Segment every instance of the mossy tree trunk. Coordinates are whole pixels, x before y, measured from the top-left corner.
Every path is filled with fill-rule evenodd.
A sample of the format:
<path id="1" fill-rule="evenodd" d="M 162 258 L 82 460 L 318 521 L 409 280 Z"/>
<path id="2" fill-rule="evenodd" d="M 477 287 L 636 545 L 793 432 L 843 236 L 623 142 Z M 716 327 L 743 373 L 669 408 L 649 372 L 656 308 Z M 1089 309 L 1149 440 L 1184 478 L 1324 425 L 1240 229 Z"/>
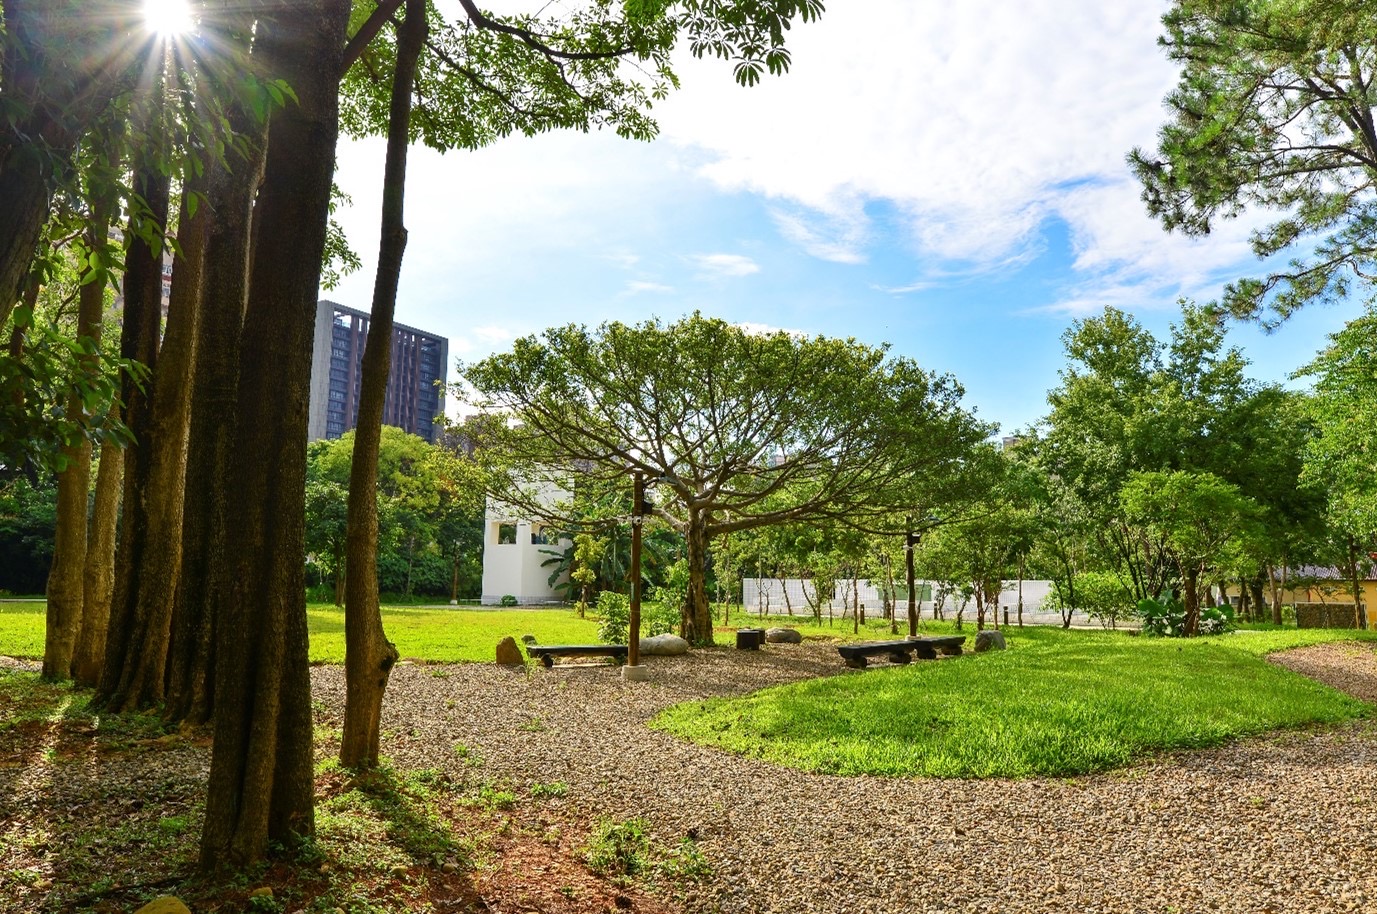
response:
<path id="1" fill-rule="evenodd" d="M 98 684 L 103 666 L 106 639 L 113 593 L 117 526 L 123 486 L 124 464 L 124 449 L 108 440 L 101 448 L 83 572 L 83 613 L 80 631 L 72 663 L 72 676 L 78 685 L 93 688 Z"/>
<path id="2" fill-rule="evenodd" d="M 58 501 L 53 561 L 47 583 L 46 629 L 43 675 L 48 680 L 64 680 L 70 676 L 85 611 L 85 573 L 88 543 L 88 504 L 92 450 L 90 439 L 83 436 L 79 442 L 63 449 L 67 465 L 58 475 Z M 76 370 L 90 377 L 100 370 L 99 350 L 106 284 L 104 268 L 87 266 L 79 292 L 77 339 L 87 349 Z M 108 242 L 109 207 L 97 205 L 86 235 L 86 248 L 93 252 L 104 250 Z M 85 406 L 79 393 L 73 391 L 66 408 L 68 417 L 80 421 L 85 414 Z"/>

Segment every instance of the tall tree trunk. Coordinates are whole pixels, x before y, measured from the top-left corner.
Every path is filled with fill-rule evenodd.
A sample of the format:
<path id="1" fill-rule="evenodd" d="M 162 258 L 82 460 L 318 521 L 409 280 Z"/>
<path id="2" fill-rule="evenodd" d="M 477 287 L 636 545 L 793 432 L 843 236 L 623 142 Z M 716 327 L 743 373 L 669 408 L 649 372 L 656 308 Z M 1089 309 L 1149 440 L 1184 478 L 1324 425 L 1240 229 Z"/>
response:
<path id="1" fill-rule="evenodd" d="M 88 541 L 88 504 L 92 447 L 89 438 L 83 435 L 79 442 L 62 449 L 68 465 L 58 474 L 58 501 L 53 561 L 47 583 L 46 629 L 43 675 L 48 680 L 63 680 L 69 677 L 84 614 L 84 574 Z M 81 374 L 91 378 L 100 370 L 99 349 L 106 283 L 103 269 L 92 270 L 87 268 L 79 292 L 77 339 L 87 350 L 76 370 Z M 104 250 L 107 244 L 109 207 L 96 205 L 86 237 L 86 247 L 92 252 Z M 80 421 L 85 416 L 85 407 L 79 394 L 74 391 L 68 398 L 67 417 Z"/>
<path id="2" fill-rule="evenodd" d="M 1362 599 L 1362 588 L 1359 574 L 1358 551 L 1356 539 L 1350 536 L 1348 540 L 1348 569 L 1353 599 L 1355 626 L 1360 629 L 1368 628 L 1365 610 Z"/>
<path id="3" fill-rule="evenodd" d="M 108 441 L 101 446 L 93 506 L 88 534 L 83 579 L 83 616 L 72 664 L 72 676 L 78 685 L 92 689 L 98 684 L 103 665 L 115 574 L 116 533 L 123 487 L 124 449 Z M 116 419 L 119 415 L 118 405 L 111 408 Z"/>
<path id="4" fill-rule="evenodd" d="M 207 172 L 208 186 L 204 207 L 208 210 L 200 314 L 197 324 L 196 360 L 192 379 L 182 536 L 182 560 L 175 599 L 168 665 L 165 719 L 199 725 L 210 719 L 214 708 L 215 656 L 215 611 L 224 582 L 216 576 L 224 567 L 213 559 L 227 548 L 226 511 L 235 431 L 238 361 L 248 282 L 249 237 L 254 197 L 262 178 L 266 140 L 266 125 L 255 123 L 251 114 L 236 104 L 226 113 L 232 130 L 242 139 L 245 155 L 228 165 L 212 161 Z"/>
<path id="5" fill-rule="evenodd" d="M 705 568 L 708 545 L 708 518 L 701 509 L 689 507 L 686 533 L 687 561 L 689 568 L 688 588 L 681 623 L 681 636 L 692 643 L 709 645 L 713 644 L 713 631 L 710 605 L 707 598 Z"/>
<path id="6" fill-rule="evenodd" d="M 1283 620 L 1282 607 L 1282 594 L 1286 587 L 1288 564 L 1284 560 L 1280 571 L 1279 580 L 1275 569 L 1270 570 L 1268 574 L 1271 594 L 1271 614 L 1273 624 L 1281 625 Z"/>
<path id="7" fill-rule="evenodd" d="M 305 558 L 304 514 L 308 399 L 317 292 L 325 242 L 338 123 L 337 81 L 350 11 L 350 0 L 317 0 L 288 4 L 283 0 L 270 6 L 275 21 L 260 22 L 254 53 L 265 55 L 264 70 L 288 81 L 299 100 L 272 113 L 264 182 L 255 204 L 250 289 L 241 347 L 237 424 L 231 474 L 235 489 L 226 520 L 236 535 L 225 543 L 226 589 L 217 606 L 214 739 L 200 854 L 202 868 L 242 864 L 264 856 L 270 840 L 289 848 L 314 830 L 312 729 L 304 572 Z"/>
<path id="8" fill-rule="evenodd" d="M 346 654 L 346 702 L 340 757 L 344 767 L 371 768 L 377 765 L 381 725 L 381 707 L 390 671 L 400 656 L 394 644 L 386 639 L 380 613 L 377 574 L 378 517 L 377 512 L 377 479 L 381 425 L 388 383 L 397 291 L 407 237 L 404 221 L 404 198 L 411 98 L 417 62 L 427 34 L 424 0 L 406 0 L 405 22 L 400 26 L 393 79 L 383 193 L 379 257 L 369 328 L 362 362 L 358 414 L 352 459 L 347 511 L 347 568 L 345 606 Z M 411 558 L 409 549 L 406 588 L 410 591 Z"/>
<path id="9" fill-rule="evenodd" d="M 101 674 L 95 697 L 96 705 L 120 711 L 129 692 L 125 663 L 139 656 L 143 631 L 136 632 L 133 611 L 137 570 L 144 550 L 161 545 L 148 543 L 145 506 L 151 495 L 152 407 L 152 381 L 139 386 L 127 378 L 122 386 L 125 421 L 135 441 L 125 451 L 123 514 L 115 565 L 115 581 Z M 156 377 L 161 319 L 162 272 L 161 250 L 152 249 L 130 225 L 124 277 L 124 318 L 120 356 L 141 362 Z M 169 200 L 169 179 L 147 160 L 136 168 L 135 190 L 147 204 L 159 238 L 166 227 Z"/>
<path id="10" fill-rule="evenodd" d="M 1260 620 L 1262 609 L 1265 605 L 1262 579 L 1259 577 L 1250 582 L 1252 611 L 1249 617 L 1254 621 Z"/>
<path id="11" fill-rule="evenodd" d="M 1200 603 L 1198 588 L 1199 571 L 1193 567 L 1183 573 L 1184 585 L 1184 609 L 1185 613 L 1184 626 L 1184 635 L 1193 636 L 1199 633 Z"/>
<path id="12" fill-rule="evenodd" d="M 180 572 L 182 544 L 182 513 L 184 497 L 191 381 L 195 362 L 207 210 L 190 215 L 188 200 L 205 190 L 204 181 L 193 181 L 183 194 L 178 233 L 179 252 L 174 259 L 173 282 L 165 332 L 152 382 L 152 400 L 145 452 L 148 462 L 146 488 L 142 500 L 126 506 L 125 529 L 134 533 L 129 563 L 119 569 L 132 577 L 125 587 L 117 587 L 127 604 L 112 609 L 123 618 L 124 646 L 117 684 L 102 696 L 106 708 L 119 711 L 151 707 L 164 698 L 174 599 Z"/>

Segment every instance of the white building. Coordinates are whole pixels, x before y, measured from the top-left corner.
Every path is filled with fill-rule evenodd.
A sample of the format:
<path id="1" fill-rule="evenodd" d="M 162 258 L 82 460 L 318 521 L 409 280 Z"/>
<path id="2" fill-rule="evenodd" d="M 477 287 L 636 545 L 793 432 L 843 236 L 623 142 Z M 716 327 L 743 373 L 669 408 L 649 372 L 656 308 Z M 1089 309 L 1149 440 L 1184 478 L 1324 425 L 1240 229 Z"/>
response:
<path id="1" fill-rule="evenodd" d="M 520 516 L 510 507 L 489 499 L 486 507 L 483 552 L 482 605 L 499 605 L 505 595 L 515 597 L 519 604 L 536 604 L 563 600 L 562 596 L 548 580 L 554 567 L 541 564 L 555 558 L 550 552 L 567 548 L 568 540 L 552 541 L 548 528 L 539 522 Z M 548 496 L 551 503 L 567 494 L 551 489 Z M 556 579 L 556 585 L 568 579 Z"/>

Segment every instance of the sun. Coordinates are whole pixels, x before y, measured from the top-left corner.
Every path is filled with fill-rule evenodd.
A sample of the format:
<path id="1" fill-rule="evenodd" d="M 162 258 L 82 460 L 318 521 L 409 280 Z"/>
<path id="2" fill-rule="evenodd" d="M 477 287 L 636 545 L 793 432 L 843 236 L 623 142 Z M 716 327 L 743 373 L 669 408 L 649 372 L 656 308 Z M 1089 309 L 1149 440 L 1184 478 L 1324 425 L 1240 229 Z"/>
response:
<path id="1" fill-rule="evenodd" d="M 194 26 L 190 4 L 185 0 L 145 0 L 143 7 L 143 14 L 146 26 L 149 30 L 166 37 L 177 36 L 191 31 Z"/>

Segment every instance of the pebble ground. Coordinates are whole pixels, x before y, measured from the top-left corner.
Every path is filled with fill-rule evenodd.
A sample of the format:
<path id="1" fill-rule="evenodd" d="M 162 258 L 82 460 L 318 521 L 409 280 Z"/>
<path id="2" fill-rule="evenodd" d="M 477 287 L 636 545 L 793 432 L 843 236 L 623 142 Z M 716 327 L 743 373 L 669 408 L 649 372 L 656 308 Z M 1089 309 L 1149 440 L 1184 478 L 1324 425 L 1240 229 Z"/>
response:
<path id="1" fill-rule="evenodd" d="M 1282 732 L 1210 750 L 1170 754 L 1118 772 L 1070 779 L 967 781 L 826 776 L 801 773 L 680 741 L 643 725 L 659 710 L 671 704 L 841 671 L 831 646 L 775 645 L 760 653 L 718 649 L 678 658 L 649 658 L 651 681 L 625 684 L 613 667 L 593 666 L 512 672 L 489 664 L 398 666 L 388 687 L 383 752 L 401 766 L 464 769 L 515 787 L 565 782 L 570 818 L 645 818 L 662 842 L 694 835 L 714 874 L 681 896 L 686 912 L 755 912 L 1001 912 L 1303 914 L 1377 911 L 1377 725 L 1367 720 L 1330 728 Z M 1288 653 L 1275 661 L 1369 701 L 1377 701 L 1377 655 L 1370 644 L 1326 644 Z M 329 717 L 338 715 L 343 699 L 343 669 L 323 666 L 313 670 L 315 697 Z"/>

